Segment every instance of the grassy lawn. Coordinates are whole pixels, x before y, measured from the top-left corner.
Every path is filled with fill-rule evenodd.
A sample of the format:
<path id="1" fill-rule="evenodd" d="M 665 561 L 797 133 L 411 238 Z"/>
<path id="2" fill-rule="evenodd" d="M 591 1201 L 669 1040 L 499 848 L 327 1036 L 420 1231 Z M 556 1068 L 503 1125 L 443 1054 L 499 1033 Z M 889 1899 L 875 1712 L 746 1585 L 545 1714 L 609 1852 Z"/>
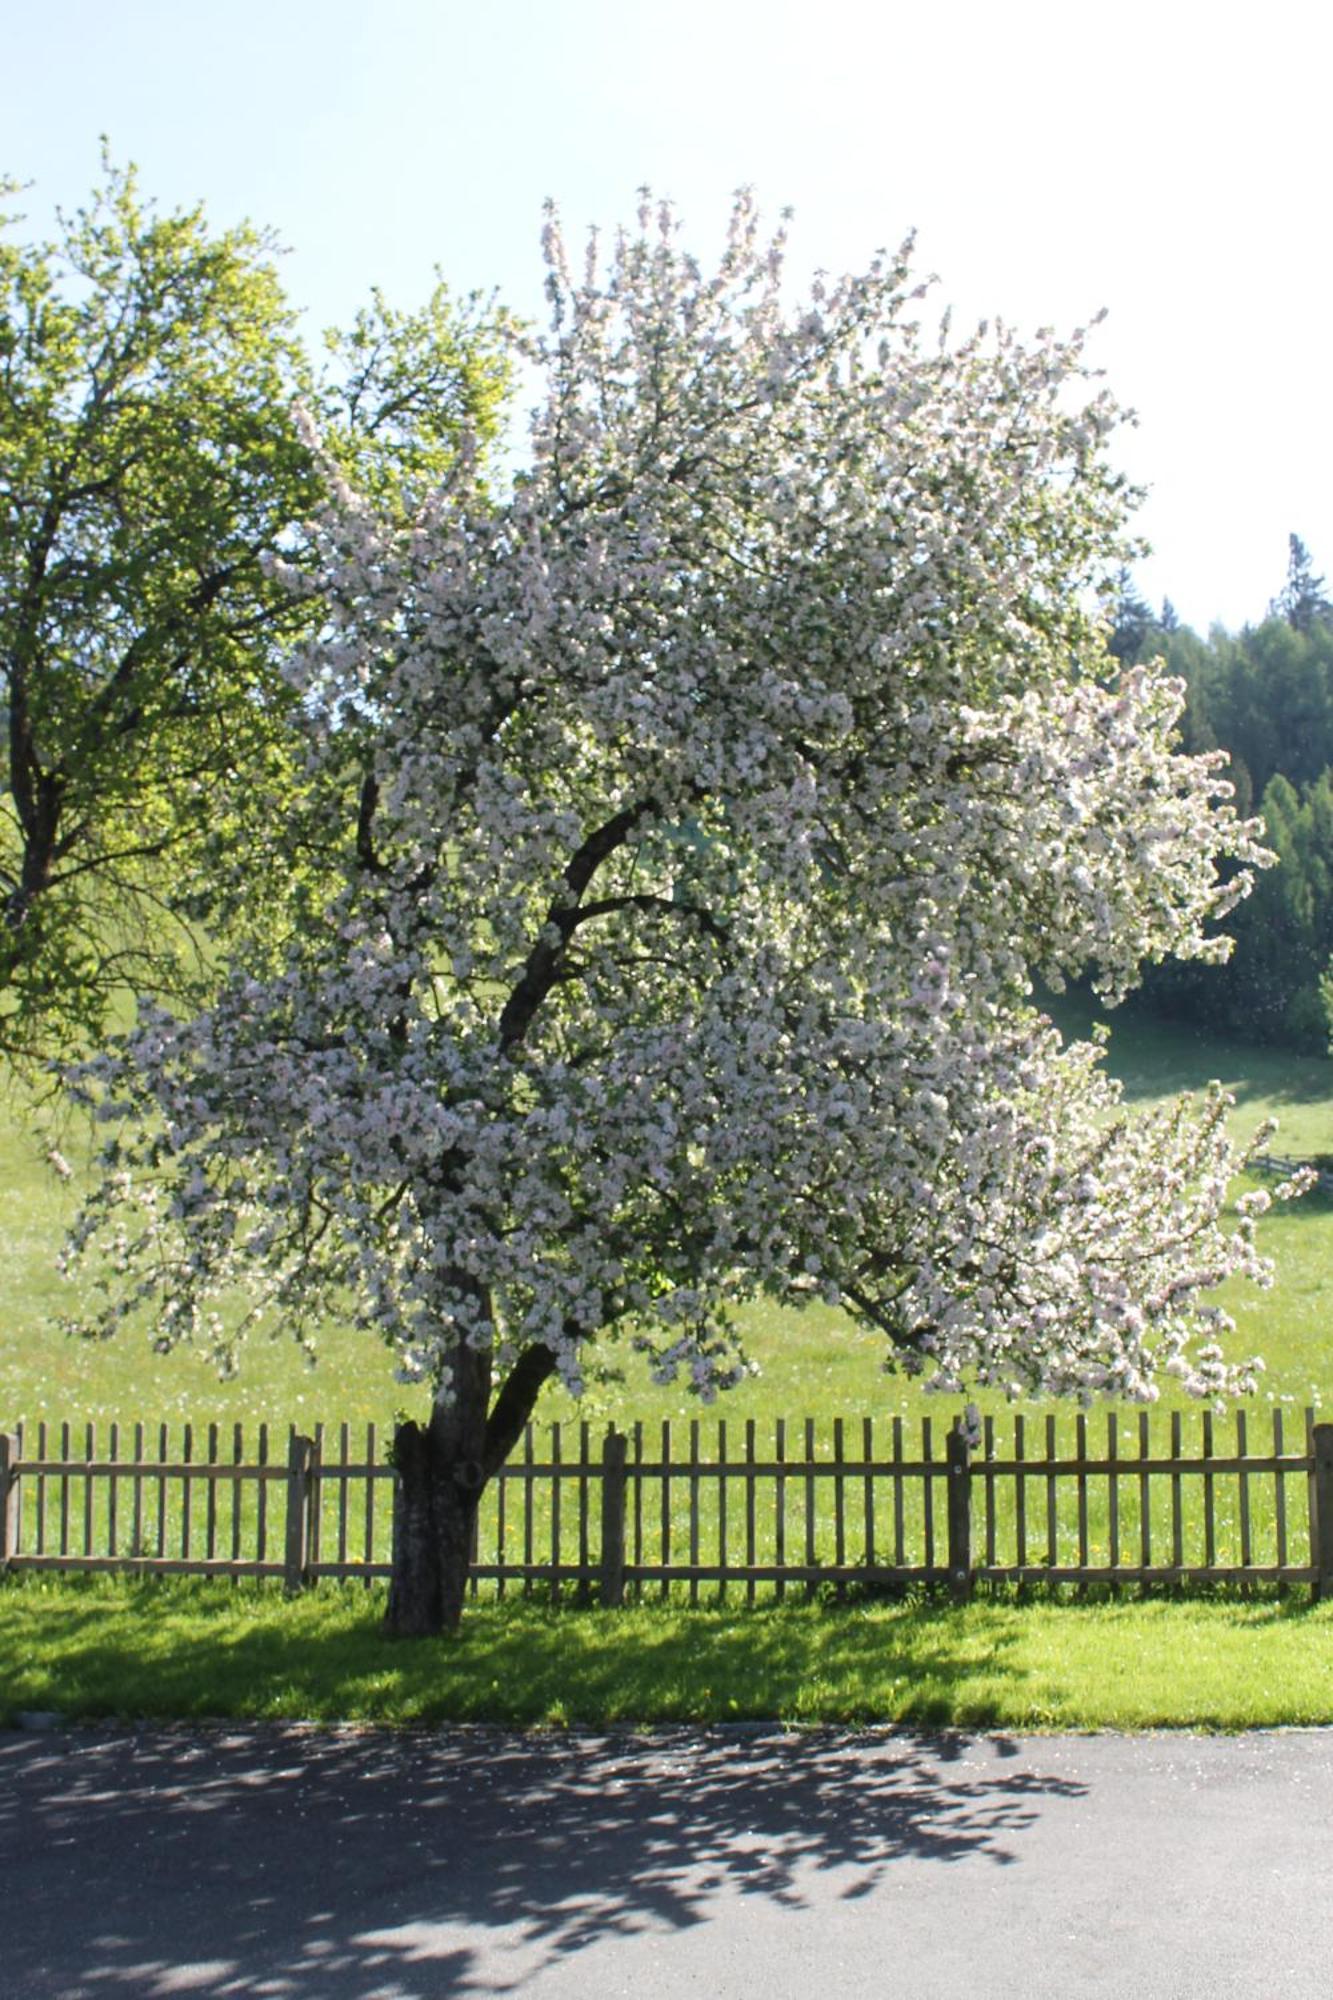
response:
<path id="1" fill-rule="evenodd" d="M 1333 1722 L 1333 1605 L 1310 1607 L 1303 1592 L 1286 1599 L 1076 1603 L 984 1601 L 960 1609 L 929 1602 L 703 1608 L 656 1604 L 611 1612 L 512 1602 L 472 1606 L 460 1637 L 442 1642 L 393 1642 L 381 1635 L 379 1592 L 327 1586 L 291 1601 L 274 1588 L 187 1580 L 137 1582 L 32 1578 L 0 1584 L 0 1724 L 24 1710 L 55 1710 L 70 1718 L 149 1717 L 345 1720 L 404 1725 L 466 1721 L 554 1727 L 755 1720 L 1077 1730 L 1190 1726 L 1220 1729 Z"/>

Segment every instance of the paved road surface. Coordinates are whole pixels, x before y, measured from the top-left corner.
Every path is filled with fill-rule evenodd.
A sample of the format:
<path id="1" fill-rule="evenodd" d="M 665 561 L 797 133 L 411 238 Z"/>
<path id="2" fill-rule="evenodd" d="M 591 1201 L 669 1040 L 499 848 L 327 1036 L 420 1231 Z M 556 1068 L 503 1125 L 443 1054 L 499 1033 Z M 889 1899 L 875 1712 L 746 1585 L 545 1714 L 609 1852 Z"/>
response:
<path id="1" fill-rule="evenodd" d="M 294 1996 L 295 2000 L 431 2000 L 434 1996 L 520 1994 L 524 2000 L 742 2000 L 1041 2000 L 1086 1995 L 1176 2000 L 1333 1995 L 1333 1729 L 1240 1737 L 938 1738 L 889 1733 L 665 1732 L 650 1736 L 526 1738 L 474 1730 L 399 1735 L 290 1729 L 0 1732 L 0 1986 L 7 2000 L 154 2000 L 174 1994 Z"/>

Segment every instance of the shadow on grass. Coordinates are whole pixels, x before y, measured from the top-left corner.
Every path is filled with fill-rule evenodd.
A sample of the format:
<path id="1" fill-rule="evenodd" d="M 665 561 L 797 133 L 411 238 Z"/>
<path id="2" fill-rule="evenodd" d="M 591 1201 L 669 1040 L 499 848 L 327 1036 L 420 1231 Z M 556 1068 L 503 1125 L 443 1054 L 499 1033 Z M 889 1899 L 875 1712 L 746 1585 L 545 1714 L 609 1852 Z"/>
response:
<path id="1" fill-rule="evenodd" d="M 84 1716 L 392 1722 L 413 1725 L 454 1721 L 524 1726 L 621 1726 L 642 1721 L 783 1720 L 984 1726 L 1001 1719 L 1015 1633 L 996 1622 L 960 1641 L 958 1620 L 936 1603 L 856 1609 L 812 1605 L 708 1608 L 650 1604 L 613 1613 L 585 1613 L 523 1601 L 471 1606 L 459 1636 L 441 1643 L 394 1642 L 381 1630 L 382 1595 L 325 1587 L 290 1602 L 272 1588 L 221 1590 L 214 1584 L 98 1579 L 43 1592 L 28 1583 L 0 1592 L 0 1647 L 4 1647 L 9 1596 L 15 1658 L 10 1682 L 12 1706 Z"/>
<path id="2" fill-rule="evenodd" d="M 190 1733 L 165 1731 L 49 1738 L 0 1735 L 0 1870 L 7 1887 L 6 1971 L 15 1992 L 205 1992 L 416 1996 L 518 1991 L 543 1969 L 604 1941 L 652 1932 L 667 1938 L 711 1921 L 742 1897 L 802 1910 L 817 1870 L 838 1900 L 864 1898 L 903 1860 L 1014 1862 L 1016 1842 L 1052 1797 L 1079 1798 L 1085 1788 L 1066 1779 L 1012 1769 L 1012 1744 L 765 1731 L 519 1738 L 499 1732 L 323 1732 L 290 1725 Z"/>
<path id="3" fill-rule="evenodd" d="M 1087 1040 L 1098 1021 L 1111 1028 L 1108 1069 L 1121 1080 L 1128 1101 L 1159 1098 L 1183 1090 L 1200 1091 L 1214 1078 L 1221 1080 L 1241 1108 L 1254 1101 L 1290 1106 L 1326 1103 L 1333 1095 L 1333 1066 L 1327 1057 L 1237 1041 L 1199 1031 L 1130 1002 L 1124 1011 L 1103 1009 L 1084 991 L 1058 996 L 1040 993 L 1039 1002 L 1067 1040 Z"/>

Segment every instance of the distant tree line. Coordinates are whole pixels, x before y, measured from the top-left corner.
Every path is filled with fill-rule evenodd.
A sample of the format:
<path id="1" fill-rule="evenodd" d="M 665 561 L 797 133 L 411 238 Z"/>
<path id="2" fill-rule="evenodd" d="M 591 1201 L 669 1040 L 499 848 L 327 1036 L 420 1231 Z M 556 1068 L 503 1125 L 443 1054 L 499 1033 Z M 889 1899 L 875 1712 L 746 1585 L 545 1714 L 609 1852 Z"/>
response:
<path id="1" fill-rule="evenodd" d="M 1251 896 L 1229 916 L 1226 927 L 1236 940 L 1232 959 L 1223 967 L 1175 964 L 1150 969 L 1139 1004 L 1197 1027 L 1311 1053 L 1328 1048 L 1333 990 L 1333 604 L 1300 536 L 1290 535 L 1287 578 L 1261 622 L 1234 634 L 1215 627 L 1205 639 L 1179 621 L 1169 600 L 1154 614 L 1122 571 L 1114 607 L 1110 650 L 1126 664 L 1161 656 L 1189 690 L 1181 728 L 1184 749 L 1227 751 L 1239 809 L 1261 813 L 1278 865 L 1260 876 Z"/>

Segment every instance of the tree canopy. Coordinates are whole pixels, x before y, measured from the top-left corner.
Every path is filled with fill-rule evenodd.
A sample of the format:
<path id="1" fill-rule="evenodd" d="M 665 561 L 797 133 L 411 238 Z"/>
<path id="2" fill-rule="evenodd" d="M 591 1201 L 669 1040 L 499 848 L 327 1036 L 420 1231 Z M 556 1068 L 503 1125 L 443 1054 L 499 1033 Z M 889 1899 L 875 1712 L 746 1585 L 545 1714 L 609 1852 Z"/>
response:
<path id="1" fill-rule="evenodd" d="M 149 1009 L 123 1051 L 93 1066 L 122 1125 L 78 1240 L 110 1240 L 119 1275 L 108 1324 L 163 1300 L 167 1328 L 232 1352 L 216 1298 L 241 1275 L 256 1314 L 353 1309 L 430 1396 L 431 1419 L 398 1439 L 402 1517 L 391 1619 L 403 1631 L 447 1624 L 461 1608 L 471 1507 L 554 1369 L 576 1390 L 607 1340 L 620 1333 L 662 1379 L 683 1373 L 707 1397 L 742 1373 L 733 1314 L 752 1295 L 835 1301 L 884 1333 L 887 1359 L 934 1384 L 1151 1398 L 1165 1375 L 1202 1394 L 1243 1384 L 1215 1342 L 1222 1317 L 1200 1294 L 1237 1268 L 1257 1274 L 1251 1200 L 1229 1226 L 1223 1099 L 1130 1118 L 1090 1047 L 1067 1048 L 1030 1002 L 1030 980 L 1092 969 L 1107 993 L 1123 992 L 1145 958 L 1220 956 L 1206 926 L 1240 897 L 1263 850 L 1226 802 L 1215 760 L 1174 750 L 1180 687 L 1106 655 L 1090 592 L 1123 558 L 1124 491 L 1107 458 L 1115 406 L 1085 380 L 1082 341 L 926 331 L 905 252 L 786 304 L 782 248 L 742 197 L 719 268 L 704 275 L 663 207 L 575 278 L 554 216 L 546 236 L 552 321 L 528 468 L 496 505 L 467 454 L 412 520 L 344 490 L 322 517 L 321 624 L 288 666 L 306 759 L 329 775 L 345 881 L 270 972 L 239 965 L 212 1007 L 191 1019 Z"/>
<path id="2" fill-rule="evenodd" d="M 323 432 L 326 453 L 391 511 L 417 504 L 450 463 L 460 425 L 484 439 L 493 432 L 506 376 L 493 310 L 453 303 L 441 287 L 419 314 L 397 314 L 377 296 L 317 369 L 305 354 L 279 284 L 272 240 L 248 227 L 212 232 L 200 210 L 163 215 L 141 199 L 134 174 L 109 163 L 88 207 L 62 220 L 57 243 L 0 242 L 0 688 L 7 734 L 0 814 L 0 1056 L 31 1062 L 95 1041 L 117 990 L 187 991 L 218 939 L 202 944 L 188 927 L 202 916 L 211 927 L 273 903 L 292 874 L 267 870 L 275 796 L 290 804 L 296 777 L 282 721 L 293 700 L 279 661 L 318 621 L 317 596 L 296 594 L 271 574 L 271 559 L 296 554 L 302 526 L 325 492 L 328 474 L 293 405 L 302 398 Z"/>

